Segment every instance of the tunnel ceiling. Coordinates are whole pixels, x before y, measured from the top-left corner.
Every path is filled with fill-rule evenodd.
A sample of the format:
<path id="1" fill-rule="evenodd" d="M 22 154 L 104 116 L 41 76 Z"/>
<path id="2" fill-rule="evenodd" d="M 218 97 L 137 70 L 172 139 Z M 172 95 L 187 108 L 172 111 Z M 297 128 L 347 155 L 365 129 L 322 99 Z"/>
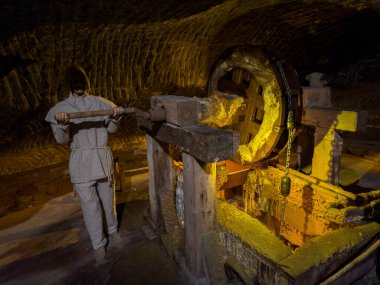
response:
<path id="1" fill-rule="evenodd" d="M 214 63 L 221 54 L 232 47 L 247 44 L 263 46 L 272 53 L 288 60 L 297 70 L 301 79 L 310 71 L 322 71 L 332 76 L 358 62 L 372 63 L 371 67 L 378 68 L 380 53 L 378 32 L 380 28 L 380 1 L 253 1 L 249 0 L 201 1 L 148 0 L 144 1 L 98 0 L 66 1 L 50 0 L 0 0 L 0 147 L 26 136 L 44 134 L 48 128 L 42 119 L 51 106 L 68 95 L 63 73 L 70 64 L 77 64 L 88 72 L 92 94 L 103 96 L 122 106 L 136 106 L 146 110 L 151 94 L 173 94 L 191 96 L 205 96 L 208 76 Z"/>

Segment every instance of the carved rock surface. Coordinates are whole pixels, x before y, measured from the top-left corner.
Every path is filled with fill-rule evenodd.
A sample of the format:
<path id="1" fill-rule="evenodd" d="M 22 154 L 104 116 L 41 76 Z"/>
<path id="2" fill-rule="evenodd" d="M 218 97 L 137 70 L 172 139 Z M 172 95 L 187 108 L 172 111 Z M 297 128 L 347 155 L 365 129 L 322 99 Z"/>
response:
<path id="1" fill-rule="evenodd" d="M 372 33 L 368 28 L 375 24 L 379 6 L 376 1 L 331 1 L 322 3 L 318 1 L 232 1 L 194 1 L 185 4 L 174 1 L 105 1 L 40 1 L 2 0 L 1 4 L 0 69 L 0 146 L 32 134 L 42 134 L 46 128 L 43 119 L 47 109 L 68 95 L 64 79 L 64 70 L 68 65 L 77 64 L 87 71 L 91 86 L 91 93 L 105 97 L 121 105 L 147 107 L 151 94 L 204 95 L 209 72 L 217 57 L 227 48 L 238 45 L 251 44 L 263 45 L 293 62 L 296 68 L 303 70 L 314 68 L 322 58 L 330 64 L 344 59 L 336 58 L 345 46 L 349 34 L 352 53 L 357 53 L 356 43 L 373 45 Z M 351 54 L 353 61 L 357 54 Z"/>

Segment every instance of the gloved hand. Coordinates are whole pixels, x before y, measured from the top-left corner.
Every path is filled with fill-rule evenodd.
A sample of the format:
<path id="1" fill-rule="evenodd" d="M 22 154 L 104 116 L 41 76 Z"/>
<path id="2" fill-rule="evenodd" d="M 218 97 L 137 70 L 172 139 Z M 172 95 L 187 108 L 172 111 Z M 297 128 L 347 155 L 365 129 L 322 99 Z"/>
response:
<path id="1" fill-rule="evenodd" d="M 118 119 L 120 116 L 124 114 L 124 112 L 125 112 L 123 107 L 114 107 L 113 109 L 113 113 L 112 118 L 114 119 Z"/>
<path id="2" fill-rule="evenodd" d="M 68 113 L 64 112 L 60 112 L 55 114 L 55 118 L 58 124 L 62 126 L 64 126 L 68 125 L 69 121 L 69 118 Z"/>

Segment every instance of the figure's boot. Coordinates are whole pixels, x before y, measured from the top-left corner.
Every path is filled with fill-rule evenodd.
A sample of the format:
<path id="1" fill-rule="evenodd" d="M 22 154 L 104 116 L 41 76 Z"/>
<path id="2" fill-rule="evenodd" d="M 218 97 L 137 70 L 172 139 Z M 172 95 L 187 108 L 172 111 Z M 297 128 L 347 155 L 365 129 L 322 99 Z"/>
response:
<path id="1" fill-rule="evenodd" d="M 116 231 L 109 235 L 109 244 L 112 246 L 114 246 L 120 249 L 124 247 L 125 241 L 119 231 Z"/>
<path id="2" fill-rule="evenodd" d="M 105 263 L 107 255 L 107 253 L 105 248 L 104 246 L 99 248 L 95 250 L 94 249 L 94 254 L 96 261 L 98 264 L 102 264 Z"/>

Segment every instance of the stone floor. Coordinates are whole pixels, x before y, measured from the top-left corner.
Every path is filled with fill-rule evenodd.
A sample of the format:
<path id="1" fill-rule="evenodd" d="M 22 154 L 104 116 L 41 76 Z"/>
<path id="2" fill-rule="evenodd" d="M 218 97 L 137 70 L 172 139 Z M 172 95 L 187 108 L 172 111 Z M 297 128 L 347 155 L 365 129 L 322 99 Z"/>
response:
<path id="1" fill-rule="evenodd" d="M 176 284 L 178 273 L 177 265 L 167 256 L 158 239 L 151 236 L 152 232 L 144 233 L 147 225 L 143 214 L 150 203 L 146 200 L 139 200 L 123 204 L 118 204 L 118 212 L 122 213 L 121 218 L 121 231 L 126 243 L 122 249 L 118 249 L 109 245 L 108 256 L 105 264 L 98 265 L 94 259 L 89 237 L 84 226 L 79 203 L 72 193 L 70 193 L 49 201 L 39 212 L 26 222 L 14 226 L 0 232 L 0 284 Z M 6 219 L 12 219 L 9 215 Z"/>

